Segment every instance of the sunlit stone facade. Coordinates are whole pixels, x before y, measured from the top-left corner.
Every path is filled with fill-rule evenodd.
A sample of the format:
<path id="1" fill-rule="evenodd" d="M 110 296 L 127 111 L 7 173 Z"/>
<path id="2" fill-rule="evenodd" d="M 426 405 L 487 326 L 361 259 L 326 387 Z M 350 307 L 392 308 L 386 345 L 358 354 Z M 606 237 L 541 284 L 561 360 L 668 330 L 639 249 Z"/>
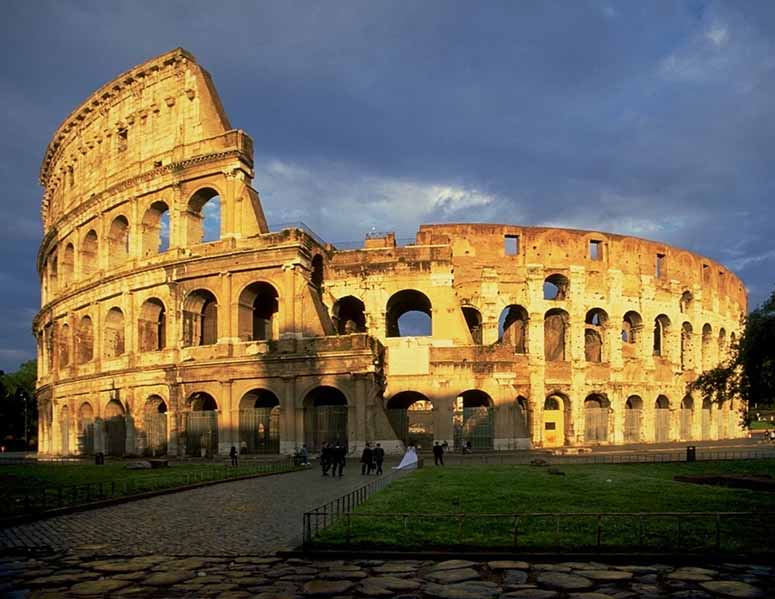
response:
<path id="1" fill-rule="evenodd" d="M 739 279 L 720 264 L 687 251 L 654 242 L 597 232 L 487 224 L 422 225 L 413 243 L 398 245 L 393 234 L 371 235 L 360 250 L 338 250 L 301 225 L 270 232 L 257 193 L 253 188 L 253 141 L 244 131 L 232 129 L 210 78 L 189 53 L 179 48 L 131 69 L 92 94 L 55 132 L 42 164 L 44 238 L 38 256 L 42 307 L 33 324 L 38 343 L 39 451 L 52 454 L 81 453 L 203 455 L 226 454 L 233 445 L 245 453 L 288 453 L 305 443 L 313 450 L 338 438 L 356 452 L 369 440 L 397 452 L 408 442 L 501 449 L 740 437 L 738 405 L 709 405 L 686 393 L 686 383 L 727 355 L 746 310 L 746 293 Z"/>

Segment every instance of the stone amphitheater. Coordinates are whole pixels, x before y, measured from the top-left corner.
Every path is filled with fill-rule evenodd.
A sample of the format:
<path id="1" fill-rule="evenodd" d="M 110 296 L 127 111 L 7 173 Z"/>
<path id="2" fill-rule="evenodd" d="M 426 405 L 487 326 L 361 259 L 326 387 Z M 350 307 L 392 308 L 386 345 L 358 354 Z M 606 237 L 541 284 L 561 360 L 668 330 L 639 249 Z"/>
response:
<path id="1" fill-rule="evenodd" d="M 359 249 L 337 249 L 300 224 L 269 230 L 253 180 L 253 142 L 245 132 L 232 128 L 208 73 L 184 49 L 176 49 L 125 72 L 89 96 L 55 131 L 41 166 L 43 238 L 38 255 L 43 304 L 33 323 L 38 352 L 39 449 L 44 454 L 79 454 L 213 456 L 237 447 L 243 453 L 290 453 L 303 444 L 314 452 L 325 442 L 340 440 L 356 453 L 368 442 L 379 443 L 389 452 L 400 452 L 407 443 L 499 450 L 729 438 L 743 435 L 738 402 L 717 405 L 687 394 L 687 383 L 726 356 L 748 307 L 745 289 L 737 276 L 715 261 L 662 243 L 594 231 L 488 224 L 421 225 L 413 242 L 398 244 L 394 234 L 369 234 Z"/>

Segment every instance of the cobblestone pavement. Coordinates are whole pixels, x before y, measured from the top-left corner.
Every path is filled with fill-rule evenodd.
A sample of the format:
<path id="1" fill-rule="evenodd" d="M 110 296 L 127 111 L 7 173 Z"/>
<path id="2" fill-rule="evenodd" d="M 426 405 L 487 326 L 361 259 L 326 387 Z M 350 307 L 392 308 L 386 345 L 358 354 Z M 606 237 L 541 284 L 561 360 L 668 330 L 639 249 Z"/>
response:
<path id="1" fill-rule="evenodd" d="M 361 477 L 357 463 L 348 463 L 343 478 L 323 477 L 315 465 L 303 471 L 221 484 L 48 519 L 0 530 L 0 548 L 35 547 L 63 550 L 90 544 L 107 545 L 105 552 L 123 555 L 140 555 L 150 553 L 162 553 L 172 555 L 248 555 L 283 549 L 300 542 L 303 512 L 342 495 L 375 477 Z"/>
<path id="2" fill-rule="evenodd" d="M 358 598 L 379 597 L 398 599 L 658 599 L 772 598 L 775 587 L 775 567 L 747 564 L 717 564 L 698 567 L 659 564 L 637 565 L 614 565 L 597 562 L 542 563 L 506 560 L 485 562 L 454 560 L 440 562 L 399 560 L 395 561 L 369 560 L 328 561 L 261 557 L 175 557 L 167 555 L 106 559 L 96 547 L 35 558 L 0 558 L 0 594 L 13 598 L 63 598 L 89 596 L 134 597 L 200 597 L 276 599 L 300 599 L 308 597 Z"/>

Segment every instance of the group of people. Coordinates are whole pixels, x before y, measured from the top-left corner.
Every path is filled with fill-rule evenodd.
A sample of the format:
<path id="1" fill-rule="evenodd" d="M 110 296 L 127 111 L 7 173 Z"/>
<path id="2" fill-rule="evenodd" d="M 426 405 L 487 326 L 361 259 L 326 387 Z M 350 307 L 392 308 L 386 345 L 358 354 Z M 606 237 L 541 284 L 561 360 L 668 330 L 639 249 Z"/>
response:
<path id="1" fill-rule="evenodd" d="M 383 465 L 385 453 L 379 442 L 373 449 L 370 443 L 367 442 L 362 452 L 361 459 L 361 475 L 370 475 L 374 470 L 376 475 L 383 474 Z"/>
<path id="2" fill-rule="evenodd" d="M 321 449 L 319 458 L 323 476 L 328 476 L 329 470 L 331 470 L 331 477 L 337 476 L 337 470 L 339 478 L 343 476 L 343 470 L 346 460 L 347 450 L 344 445 L 337 441 L 336 443 L 324 443 Z"/>

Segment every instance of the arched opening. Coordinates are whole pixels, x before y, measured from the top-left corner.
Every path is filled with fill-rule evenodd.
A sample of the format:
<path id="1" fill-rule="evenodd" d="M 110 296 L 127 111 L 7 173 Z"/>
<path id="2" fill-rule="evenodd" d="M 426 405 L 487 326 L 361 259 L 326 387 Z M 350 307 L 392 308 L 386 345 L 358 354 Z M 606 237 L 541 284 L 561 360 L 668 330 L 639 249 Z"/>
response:
<path id="1" fill-rule="evenodd" d="M 239 425 L 240 453 L 256 454 L 261 453 L 279 453 L 279 437 L 280 403 L 275 394 L 265 389 L 253 389 L 245 394 L 240 401 L 239 408 Z"/>
<path id="2" fill-rule="evenodd" d="M 670 320 L 666 315 L 662 314 L 655 318 L 654 324 L 653 345 L 653 356 L 666 357 L 667 339 L 670 328 Z"/>
<path id="3" fill-rule="evenodd" d="M 669 399 L 663 395 L 659 395 L 655 403 L 655 415 L 654 420 L 655 442 L 670 442 L 670 422 L 671 416 Z"/>
<path id="4" fill-rule="evenodd" d="M 59 344 L 59 365 L 61 369 L 70 365 L 70 349 L 72 340 L 71 337 L 71 330 L 69 325 L 64 324 L 61 329 Z"/>
<path id="5" fill-rule="evenodd" d="M 602 362 L 604 358 L 604 349 L 605 327 L 608 320 L 608 315 L 603 309 L 595 308 L 587 312 L 585 319 L 585 359 L 589 362 Z"/>
<path id="6" fill-rule="evenodd" d="M 718 404 L 716 413 L 717 419 L 718 439 L 725 439 L 728 435 L 728 423 L 727 408 L 729 402 L 725 401 Z"/>
<path id="7" fill-rule="evenodd" d="M 79 322 L 76 337 L 76 348 L 77 364 L 83 364 L 93 360 L 93 327 L 91 318 L 88 316 L 83 316 Z"/>
<path id="8" fill-rule="evenodd" d="M 597 444 L 604 443 L 608 441 L 609 418 L 611 413 L 609 400 L 604 395 L 598 394 L 591 394 L 586 398 L 584 403 L 585 425 L 584 437 L 586 443 L 593 443 Z"/>
<path id="9" fill-rule="evenodd" d="M 412 391 L 403 391 L 390 398 L 387 403 L 387 411 L 389 420 L 398 438 L 407 446 L 412 444 L 419 448 L 431 448 L 434 440 L 433 423 L 433 406 L 426 396 L 420 393 Z"/>
<path id="10" fill-rule="evenodd" d="M 348 407 L 347 400 L 344 394 L 336 388 L 327 386 L 321 386 L 309 391 L 304 400 L 305 428 L 305 443 L 309 451 L 319 451 L 325 443 L 340 443 L 347 447 L 348 443 Z"/>
<path id="11" fill-rule="evenodd" d="M 104 354 L 106 358 L 114 358 L 120 356 L 124 353 L 125 349 L 124 316 L 122 311 L 119 308 L 115 307 L 109 310 L 105 321 L 104 344 Z"/>
<path id="12" fill-rule="evenodd" d="M 568 322 L 569 324 L 569 317 L 568 313 L 560 309 L 552 309 L 546 312 L 544 319 L 544 352 L 546 361 L 565 361 L 568 355 L 567 348 L 569 337 Z"/>
<path id="13" fill-rule="evenodd" d="M 155 394 L 148 397 L 145 403 L 143 411 L 143 425 L 145 436 L 145 450 L 146 454 L 154 456 L 167 454 L 167 406 L 164 400 L 158 395 Z"/>
<path id="14" fill-rule="evenodd" d="M 726 360 L 727 356 L 727 343 L 726 332 L 724 328 L 719 329 L 718 346 L 718 354 L 720 362 Z"/>
<path id="15" fill-rule="evenodd" d="M 693 299 L 693 295 L 688 290 L 683 292 L 681 297 L 679 301 L 679 308 L 681 313 L 688 313 L 692 305 Z"/>
<path id="16" fill-rule="evenodd" d="M 217 301 L 213 293 L 205 289 L 199 289 L 190 293 L 184 302 L 183 315 L 183 346 L 203 346 L 217 343 Z"/>
<path id="17" fill-rule="evenodd" d="M 482 318 L 479 310 L 471 306 L 462 306 L 461 309 L 468 329 L 471 335 L 472 341 L 474 345 L 481 345 L 482 341 Z"/>
<path id="18" fill-rule="evenodd" d="M 49 256 L 46 262 L 48 279 L 48 292 L 51 294 L 55 293 L 58 289 L 58 255 L 56 252 L 52 252 Z"/>
<path id="19" fill-rule="evenodd" d="M 221 199 L 216 191 L 211 188 L 203 188 L 195 193 L 188 202 L 188 213 L 186 219 L 188 224 L 187 231 L 188 243 L 192 245 L 220 240 L 221 236 Z"/>
<path id="20" fill-rule="evenodd" d="M 68 243 L 65 247 L 62 257 L 62 277 L 64 285 L 68 285 L 72 283 L 74 279 L 75 253 L 74 246 L 72 243 Z"/>
<path id="21" fill-rule="evenodd" d="M 318 293 L 322 293 L 324 277 L 324 267 L 322 255 L 316 254 L 313 258 L 311 264 L 312 268 L 311 277 L 311 283 Z"/>
<path id="22" fill-rule="evenodd" d="M 468 444 L 473 449 L 492 449 L 494 442 L 494 415 L 493 402 L 488 394 L 480 390 L 467 390 L 461 394 L 454 400 L 453 411 L 453 422 L 454 448 L 461 449 Z"/>
<path id="23" fill-rule="evenodd" d="M 203 392 L 194 392 L 187 400 L 184 414 L 185 430 L 185 441 L 186 455 L 197 457 L 212 457 L 218 453 L 218 407 L 216 401 L 210 394 Z"/>
<path id="24" fill-rule="evenodd" d="M 639 338 L 642 328 L 642 320 L 639 314 L 634 311 L 629 311 L 623 316 L 621 336 L 625 352 L 628 345 L 632 349 L 632 353 L 635 353 L 634 349 L 635 345 Z"/>
<path id="25" fill-rule="evenodd" d="M 94 414 L 92 406 L 89 402 L 83 402 L 79 408 L 78 417 L 77 439 L 78 451 L 79 455 L 90 455 L 94 453 Z"/>
<path id="26" fill-rule="evenodd" d="M 432 307 L 429 298 L 421 292 L 414 290 L 404 290 L 392 295 L 387 304 L 386 317 L 387 337 L 432 336 Z"/>
<path id="27" fill-rule="evenodd" d="M 702 360 L 701 370 L 707 370 L 713 366 L 712 349 L 713 341 L 712 326 L 707 322 L 702 329 L 702 344 L 701 348 Z"/>
<path id="28" fill-rule="evenodd" d="M 97 272 L 99 268 L 98 251 L 98 238 L 95 230 L 90 230 L 85 236 L 81 248 L 80 264 L 81 266 L 81 274 L 86 277 Z"/>
<path id="29" fill-rule="evenodd" d="M 561 274 L 556 273 L 547 277 L 544 282 L 543 289 L 544 300 L 558 301 L 567 299 L 567 295 L 569 290 L 569 281 L 567 277 Z"/>
<path id="30" fill-rule="evenodd" d="M 71 451 L 70 446 L 70 412 L 68 406 L 64 405 L 60 412 L 60 453 L 63 455 L 69 455 Z"/>
<path id="31" fill-rule="evenodd" d="M 530 438 L 530 429 L 528 403 L 528 399 L 522 396 L 518 396 L 513 404 L 514 412 L 514 430 L 516 438 Z"/>
<path id="32" fill-rule="evenodd" d="M 244 340 L 267 340 L 279 338 L 279 323 L 277 317 L 279 306 L 278 292 L 271 284 L 264 282 L 254 282 L 246 287 L 239 296 L 239 337 Z"/>
<path id="33" fill-rule="evenodd" d="M 682 370 L 691 370 L 695 368 L 694 351 L 693 330 L 691 324 L 688 322 L 683 322 L 681 330 L 680 362 Z"/>
<path id="34" fill-rule="evenodd" d="M 567 398 L 558 394 L 553 394 L 546 397 L 543 408 L 543 420 L 542 445 L 547 448 L 564 446 L 566 437 L 566 428 L 568 424 L 565 414 L 569 409 L 569 402 Z"/>
<path id="35" fill-rule="evenodd" d="M 693 399 L 689 394 L 682 399 L 680 410 L 680 438 L 683 440 L 689 440 L 693 438 L 692 433 Z"/>
<path id="36" fill-rule="evenodd" d="M 524 307 L 517 305 L 508 305 L 501 313 L 499 320 L 499 342 L 514 348 L 515 353 L 525 354 L 527 351 L 528 315 L 527 311 Z"/>
<path id="37" fill-rule="evenodd" d="M 164 304 L 157 298 L 149 298 L 142 304 L 138 320 L 138 347 L 140 352 L 154 351 L 158 351 L 166 348 L 166 310 Z"/>
<path id="38" fill-rule="evenodd" d="M 107 403 L 104 413 L 105 417 L 104 421 L 105 425 L 106 451 L 106 455 L 117 456 L 124 456 L 126 449 L 126 429 L 125 410 L 121 402 L 116 399 L 112 399 Z"/>
<path id="39" fill-rule="evenodd" d="M 348 296 L 338 299 L 332 309 L 334 324 L 339 335 L 367 332 L 365 312 L 365 305 L 361 300 L 353 296 Z"/>
<path id="40" fill-rule="evenodd" d="M 641 442 L 642 438 L 642 421 L 643 401 L 639 396 L 633 395 L 628 398 L 625 403 L 625 415 L 624 442 L 635 443 Z"/>
<path id="41" fill-rule="evenodd" d="M 712 423 L 711 404 L 710 399 L 704 397 L 702 404 L 701 412 L 702 438 L 705 439 L 712 439 L 711 425 Z"/>
<path id="42" fill-rule="evenodd" d="M 142 220 L 142 251 L 144 257 L 152 256 L 169 250 L 170 229 L 169 208 L 165 202 L 161 201 L 157 201 L 152 203 L 145 213 Z"/>
<path id="43" fill-rule="evenodd" d="M 111 224 L 109 235 L 109 247 L 108 262 L 110 267 L 113 268 L 122 264 L 127 260 L 129 253 L 129 223 L 126 217 L 120 215 L 115 218 Z"/>

